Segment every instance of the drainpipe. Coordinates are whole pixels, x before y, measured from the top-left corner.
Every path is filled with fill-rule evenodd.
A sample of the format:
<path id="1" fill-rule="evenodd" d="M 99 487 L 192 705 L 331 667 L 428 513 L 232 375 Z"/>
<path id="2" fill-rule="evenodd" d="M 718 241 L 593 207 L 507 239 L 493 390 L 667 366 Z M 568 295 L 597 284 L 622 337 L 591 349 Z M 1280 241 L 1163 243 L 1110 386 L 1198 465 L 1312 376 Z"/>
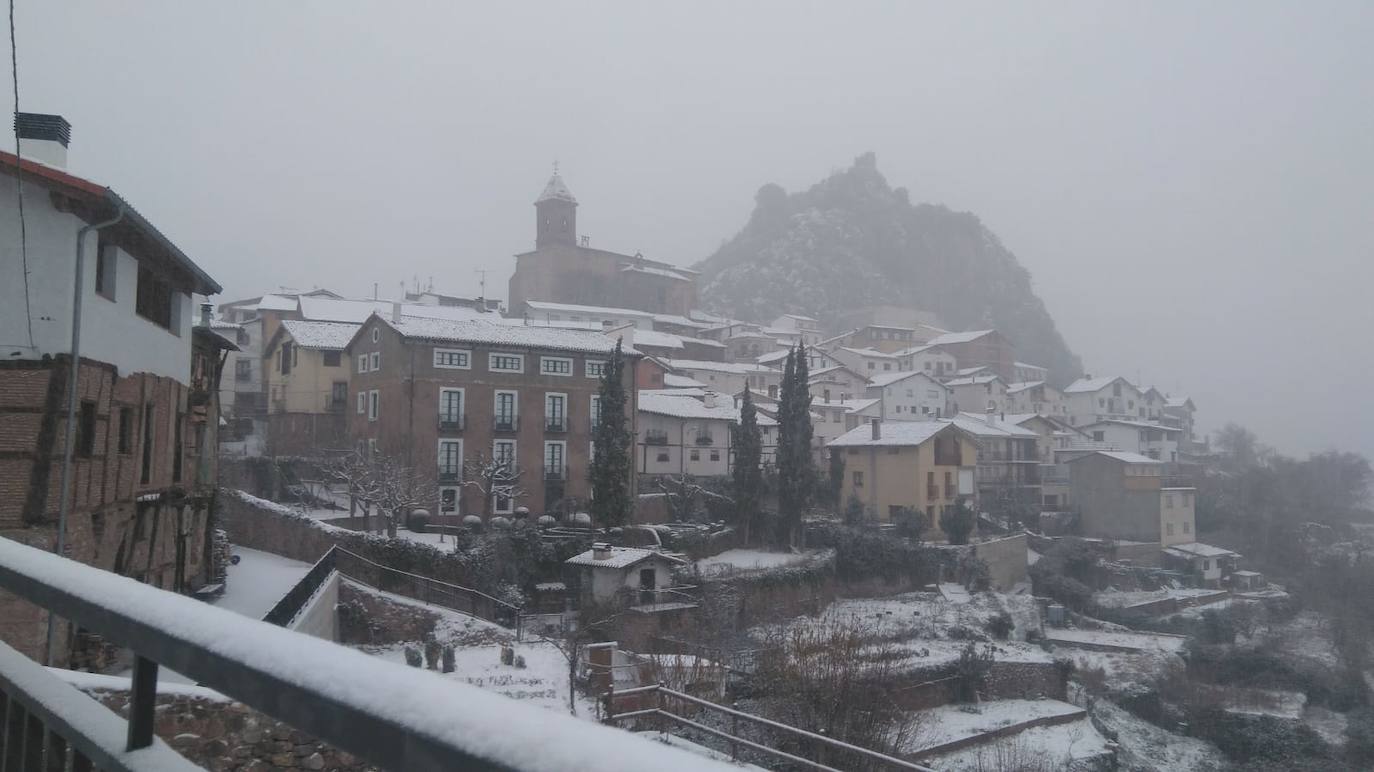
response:
<path id="1" fill-rule="evenodd" d="M 119 204 L 115 216 L 107 221 L 87 225 L 78 230 L 76 242 L 70 361 L 67 391 L 67 411 L 61 473 L 59 520 L 55 552 L 60 556 L 65 556 L 67 521 L 71 505 L 71 493 L 70 486 L 78 395 L 82 300 L 84 295 L 84 243 L 88 233 L 110 227 L 121 221 L 125 213 L 123 205 Z M 53 665 L 56 653 L 55 616 L 49 611 L 47 630 L 47 653 L 46 664 Z M 97 261 L 102 257 L 97 252 Z"/>

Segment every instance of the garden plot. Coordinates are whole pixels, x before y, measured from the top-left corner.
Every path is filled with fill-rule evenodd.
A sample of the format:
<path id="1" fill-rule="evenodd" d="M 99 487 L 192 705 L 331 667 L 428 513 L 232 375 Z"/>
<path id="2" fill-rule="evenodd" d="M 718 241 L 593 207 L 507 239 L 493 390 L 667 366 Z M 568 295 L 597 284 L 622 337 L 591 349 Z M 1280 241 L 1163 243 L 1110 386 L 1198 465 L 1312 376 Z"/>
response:
<path id="1" fill-rule="evenodd" d="M 813 552 L 805 553 L 775 552 L 747 549 L 733 549 L 696 561 L 696 567 L 706 576 L 721 573 L 760 571 L 802 564 L 821 553 Z"/>
<path id="2" fill-rule="evenodd" d="M 1112 630 L 1098 630 L 1047 628 L 1045 632 L 1046 640 L 1057 645 L 1097 650 L 1128 652 L 1142 652 L 1155 650 L 1177 653 L 1182 650 L 1187 640 L 1184 636 L 1138 632 L 1128 632 Z"/>
<path id="3" fill-rule="evenodd" d="M 933 755 L 917 754 L 922 762 L 944 772 L 1037 768 L 1066 768 L 1075 763 L 1107 757 L 1112 753 L 1112 745 L 1094 727 L 1083 710 L 1070 704 L 1054 701 L 1028 701 L 1018 700 L 986 703 L 977 706 L 981 713 L 970 713 L 955 706 L 947 706 L 930 711 L 933 721 L 931 727 L 923 727 L 923 731 L 960 747 Z M 1035 723 L 1019 730 L 1018 724 Z"/>
<path id="4" fill-rule="evenodd" d="M 916 738 L 917 744 L 902 750 L 908 753 L 921 753 L 923 749 L 929 749 L 964 740 L 1033 720 L 1081 715 L 1085 712 L 1075 705 L 1054 700 L 999 700 L 971 705 L 948 705 L 920 712 L 921 729 Z"/>
<path id="5" fill-rule="evenodd" d="M 1145 772 L 1174 772 L 1182 770 L 1219 770 L 1229 767 L 1229 763 L 1215 746 L 1205 741 L 1169 732 L 1134 715 L 1107 700 L 1097 700 L 1093 709 L 1094 716 L 1105 726 L 1117 735 L 1120 768 Z"/>

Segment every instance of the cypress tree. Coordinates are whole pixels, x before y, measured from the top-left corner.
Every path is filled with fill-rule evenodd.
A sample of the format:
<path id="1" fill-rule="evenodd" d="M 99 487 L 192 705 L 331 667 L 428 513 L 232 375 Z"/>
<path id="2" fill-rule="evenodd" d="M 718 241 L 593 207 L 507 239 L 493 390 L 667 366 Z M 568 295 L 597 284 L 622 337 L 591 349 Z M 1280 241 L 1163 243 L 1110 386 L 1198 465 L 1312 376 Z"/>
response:
<path id="1" fill-rule="evenodd" d="M 620 339 L 605 366 L 599 389 L 599 417 L 594 437 L 594 456 L 589 471 L 592 494 L 591 509 L 597 523 L 604 527 L 623 525 L 628 519 L 633 507 L 628 494 L 631 466 L 630 448 L 631 442 L 626 416 L 627 398 L 623 380 L 624 364 Z"/>
<path id="2" fill-rule="evenodd" d="M 800 484 L 799 499 L 802 507 L 806 508 L 813 502 L 818 482 L 818 474 L 811 448 L 813 436 L 813 427 L 810 411 L 812 398 L 809 391 L 809 368 L 804 347 L 799 343 L 795 348 L 793 421 L 795 426 L 794 433 L 799 470 L 798 479 Z"/>
<path id="3" fill-rule="evenodd" d="M 797 362 L 797 352 L 795 348 L 788 352 L 780 390 L 777 416 L 779 431 L 777 452 L 780 541 L 789 546 L 796 546 L 800 523 L 800 516 L 804 498 L 802 494 L 802 462 L 797 453 L 798 427 L 796 416 L 798 401 L 796 390 Z"/>
<path id="4" fill-rule="evenodd" d="M 762 441 L 755 408 L 750 391 L 747 384 L 741 402 L 739 427 L 735 438 L 734 449 L 733 485 L 737 519 L 743 535 L 743 544 L 748 545 L 752 537 L 753 524 L 756 517 L 760 494 Z"/>

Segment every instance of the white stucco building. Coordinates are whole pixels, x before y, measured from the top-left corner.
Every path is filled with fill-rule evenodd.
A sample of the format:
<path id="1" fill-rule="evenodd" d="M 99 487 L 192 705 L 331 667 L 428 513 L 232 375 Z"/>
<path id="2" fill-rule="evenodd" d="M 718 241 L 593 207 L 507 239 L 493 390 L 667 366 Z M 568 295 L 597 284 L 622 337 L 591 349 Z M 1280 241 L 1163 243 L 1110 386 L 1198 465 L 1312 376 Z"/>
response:
<path id="1" fill-rule="evenodd" d="M 886 420 L 930 420 L 951 415 L 952 389 L 921 370 L 878 374 L 870 379 L 864 396 L 878 399 L 880 403 L 880 417 Z"/>

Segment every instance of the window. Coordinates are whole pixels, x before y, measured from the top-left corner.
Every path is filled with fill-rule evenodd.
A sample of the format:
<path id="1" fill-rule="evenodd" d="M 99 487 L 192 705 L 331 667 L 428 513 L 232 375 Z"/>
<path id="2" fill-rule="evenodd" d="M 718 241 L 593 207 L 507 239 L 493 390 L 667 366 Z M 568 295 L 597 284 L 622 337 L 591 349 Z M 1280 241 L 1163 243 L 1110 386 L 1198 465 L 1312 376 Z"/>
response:
<path id="1" fill-rule="evenodd" d="M 1210 560 L 1204 560 L 1202 563 L 1202 569 L 1205 571 L 1210 570 L 1211 566 Z"/>
<path id="2" fill-rule="evenodd" d="M 561 441 L 549 441 L 545 443 L 544 451 L 545 479 L 556 480 L 564 479 L 566 475 L 565 462 L 565 443 Z"/>
<path id="3" fill-rule="evenodd" d="M 863 471 L 852 471 L 852 483 L 854 487 L 863 487 L 864 483 Z"/>
<path id="4" fill-rule="evenodd" d="M 719 450 L 714 449 L 710 451 L 710 460 L 714 462 L 720 461 L 721 456 Z"/>
<path id="5" fill-rule="evenodd" d="M 133 412 L 132 408 L 126 407 L 120 407 L 118 414 L 118 453 L 127 455 L 132 452 L 132 430 Z"/>
<path id="6" fill-rule="evenodd" d="M 567 399 L 565 394 L 548 393 L 545 397 L 545 423 L 547 431 L 566 431 L 567 425 L 566 403 Z"/>
<path id="7" fill-rule="evenodd" d="M 117 249 L 112 245 L 100 243 L 97 249 L 95 277 L 95 290 L 97 294 L 111 301 L 116 301 L 116 279 Z"/>
<path id="8" fill-rule="evenodd" d="M 463 399 L 464 393 L 463 389 L 441 388 L 439 394 L 439 419 L 441 424 L 452 426 L 461 426 L 463 418 Z"/>
<path id="9" fill-rule="evenodd" d="M 370 355 L 370 364 L 369 366 L 371 371 L 378 371 L 380 368 L 380 352 L 372 352 Z"/>
<path id="10" fill-rule="evenodd" d="M 283 342 L 279 351 L 279 374 L 286 375 L 290 374 L 293 362 L 292 351 L 293 347 L 290 342 Z"/>
<path id="11" fill-rule="evenodd" d="M 433 364 L 435 368 L 448 369 L 470 369 L 470 352 L 466 350 L 443 349 L 435 348 L 433 352 Z"/>
<path id="12" fill-rule="evenodd" d="M 367 373 L 369 370 L 368 366 L 369 358 L 367 354 L 363 354 L 358 356 L 357 372 L 360 374 Z"/>
<path id="13" fill-rule="evenodd" d="M 356 410 L 357 414 L 365 414 L 367 411 L 367 393 L 363 391 L 359 391 L 357 394 L 356 405 Z"/>
<path id="14" fill-rule="evenodd" d="M 493 487 L 493 508 L 495 513 L 502 514 L 509 514 L 513 512 L 514 508 L 513 488 L 510 486 Z"/>
<path id="15" fill-rule="evenodd" d="M 573 360 L 569 358 L 547 357 L 540 357 L 540 373 L 546 375 L 570 376 L 572 373 Z"/>
<path id="16" fill-rule="evenodd" d="M 692 449 L 689 453 L 689 460 L 694 461 L 700 461 L 700 451 L 697 449 Z"/>
<path id="17" fill-rule="evenodd" d="M 1174 495 L 1170 493 L 1171 494 L 1165 494 L 1164 497 L 1165 508 L 1170 509 L 1174 509 Z"/>
<path id="18" fill-rule="evenodd" d="M 1105 432 L 1100 430 L 1096 430 L 1092 432 L 1094 441 L 1101 442 L 1105 441 Z"/>
<path id="19" fill-rule="evenodd" d="M 175 422 L 173 426 L 173 467 L 172 476 L 173 482 L 179 482 L 182 477 L 182 472 L 184 451 L 183 442 L 185 415 L 179 412 L 175 415 Z"/>
<path id="20" fill-rule="evenodd" d="M 1185 520 L 1182 524 L 1182 529 L 1184 534 L 1187 534 L 1191 533 L 1191 523 Z"/>
<path id="21" fill-rule="evenodd" d="M 604 377 L 606 362 L 601 360 L 586 360 L 584 366 L 584 372 L 586 377 L 600 378 Z"/>
<path id="22" fill-rule="evenodd" d="M 599 425 L 601 404 L 599 395 L 592 395 L 590 398 L 590 408 L 589 412 L 590 418 L 590 425 L 593 431 Z"/>
<path id="23" fill-rule="evenodd" d="M 379 342 L 380 336 L 380 329 L 375 327 L 371 330 L 371 341 L 375 343 Z"/>
<path id="24" fill-rule="evenodd" d="M 523 372 L 523 356 L 512 354 L 503 354 L 493 353 L 489 355 L 489 370 L 519 373 Z"/>
<path id="25" fill-rule="evenodd" d="M 145 319 L 165 329 L 176 332 L 173 327 L 173 307 L 175 300 L 175 295 L 168 283 L 158 278 L 149 268 L 139 264 L 135 304 L 136 313 Z"/>
<path id="26" fill-rule="evenodd" d="M 665 463 L 669 461 L 669 454 L 665 451 L 660 451 L 656 457 L 656 461 L 660 463 Z"/>
<path id="27" fill-rule="evenodd" d="M 331 386 L 330 410 L 342 411 L 346 402 L 347 397 L 348 385 L 346 381 L 334 381 Z"/>
<path id="28" fill-rule="evenodd" d="M 1174 523 L 1166 523 L 1166 536 L 1174 536 Z"/>
<path id="29" fill-rule="evenodd" d="M 337 367 L 341 366 L 341 351 L 324 351 L 322 354 L 322 364 L 326 367 Z"/>
<path id="30" fill-rule="evenodd" d="M 517 428 L 518 404 L 516 391 L 496 391 L 494 398 L 494 409 L 493 413 L 496 430 L 512 431 Z"/>
<path id="31" fill-rule="evenodd" d="M 76 442 L 75 446 L 77 455 L 88 458 L 94 454 L 95 444 L 96 416 L 96 406 L 94 402 L 82 401 L 79 408 Z"/>
<path id="32" fill-rule="evenodd" d="M 379 410 L 379 390 L 370 390 L 368 400 L 368 419 L 370 422 L 378 420 Z"/>
<path id="33" fill-rule="evenodd" d="M 236 382 L 251 382 L 253 370 L 251 360 L 246 358 L 240 358 L 235 360 L 235 378 Z"/>
<path id="34" fill-rule="evenodd" d="M 143 442 L 140 477 L 140 482 L 146 484 L 150 482 L 153 457 L 154 431 L 154 403 L 146 403 L 143 418 Z"/>
<path id="35" fill-rule="evenodd" d="M 438 473 L 441 480 L 458 480 L 462 462 L 461 440 L 439 440 L 438 445 Z"/>
<path id="36" fill-rule="evenodd" d="M 493 461 L 502 467 L 504 472 L 508 474 L 513 474 L 516 470 L 516 440 L 496 440 L 493 444 Z"/>
<path id="37" fill-rule="evenodd" d="M 459 515 L 460 489 L 456 487 L 440 487 L 439 506 L 439 514 L 444 515 Z"/>
<path id="38" fill-rule="evenodd" d="M 871 370 L 875 370 L 876 366 L 874 362 L 870 361 L 868 362 L 867 363 L 867 369 Z"/>

